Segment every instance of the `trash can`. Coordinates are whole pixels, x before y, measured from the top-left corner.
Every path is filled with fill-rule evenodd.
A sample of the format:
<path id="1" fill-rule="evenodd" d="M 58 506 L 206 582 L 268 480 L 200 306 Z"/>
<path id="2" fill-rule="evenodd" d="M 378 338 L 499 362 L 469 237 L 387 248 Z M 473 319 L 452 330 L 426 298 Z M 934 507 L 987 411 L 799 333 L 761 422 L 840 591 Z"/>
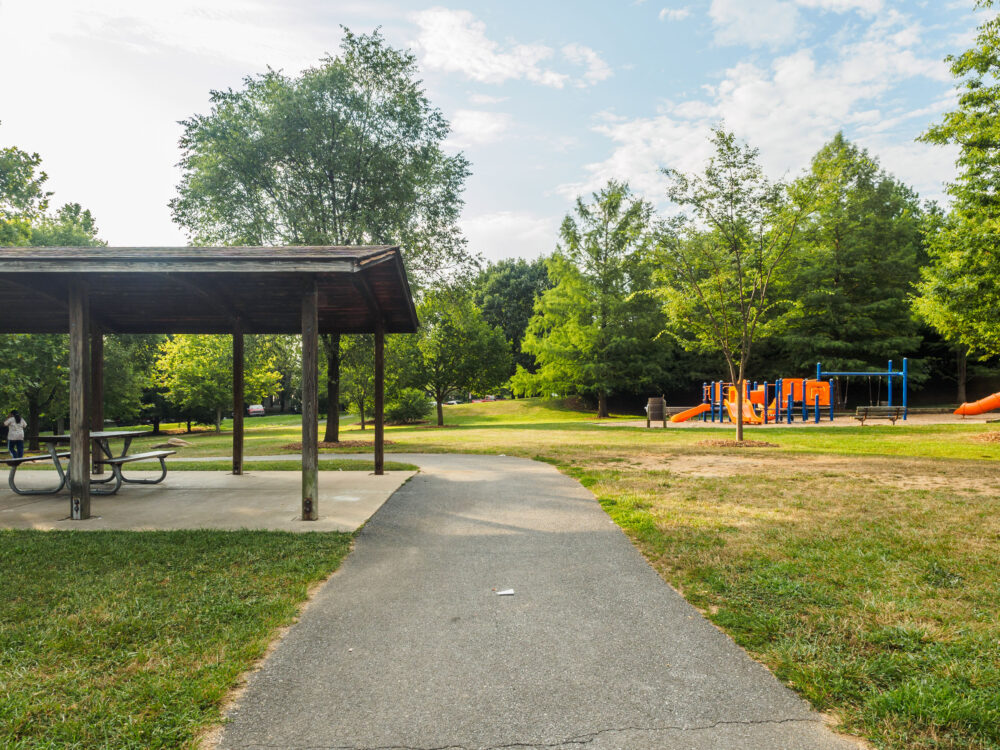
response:
<path id="1" fill-rule="evenodd" d="M 662 397 L 652 397 L 648 399 L 646 408 L 647 420 L 647 427 L 651 427 L 651 422 L 656 421 L 661 421 L 666 428 L 666 410 L 665 399 Z"/>

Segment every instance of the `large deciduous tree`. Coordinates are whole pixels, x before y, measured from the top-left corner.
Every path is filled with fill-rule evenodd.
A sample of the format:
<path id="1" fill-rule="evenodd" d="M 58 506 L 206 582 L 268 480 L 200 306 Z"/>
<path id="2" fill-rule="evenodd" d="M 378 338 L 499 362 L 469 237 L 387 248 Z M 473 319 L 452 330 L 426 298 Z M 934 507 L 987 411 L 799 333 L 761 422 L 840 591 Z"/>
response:
<path id="1" fill-rule="evenodd" d="M 158 384 L 166 388 L 168 397 L 184 411 L 201 415 L 213 413 L 216 430 L 220 430 L 223 411 L 232 406 L 232 363 L 233 359 L 232 340 L 231 336 L 203 335 L 178 335 L 163 342 L 155 366 L 155 373 Z M 275 394 L 280 386 L 281 377 L 274 367 L 275 356 L 266 337 L 248 336 L 245 352 L 245 396 L 248 401 L 253 402 Z"/>
<path id="2" fill-rule="evenodd" d="M 485 321 L 479 308 L 461 291 L 444 289 L 427 295 L 418 308 L 421 326 L 415 346 L 406 347 L 410 356 L 407 363 L 399 366 L 403 373 L 403 384 L 417 385 L 434 397 L 437 405 L 437 424 L 442 427 L 444 423 L 442 404 L 453 391 L 486 392 L 503 384 L 509 376 L 510 360 L 509 346 L 501 329 L 490 325 Z"/>
<path id="3" fill-rule="evenodd" d="M 500 327 L 511 346 L 513 354 L 512 366 L 519 366 L 530 373 L 536 370 L 535 358 L 531 354 L 522 350 L 522 343 L 537 300 L 543 292 L 551 287 L 544 257 L 530 261 L 519 258 L 500 260 L 484 268 L 472 283 L 473 299 L 481 309 L 484 319 L 492 326 Z"/>
<path id="4" fill-rule="evenodd" d="M 408 271 L 418 284 L 474 265 L 457 224 L 468 165 L 463 155 L 446 155 L 441 146 L 449 130 L 447 121 L 425 96 L 413 55 L 388 46 L 379 32 L 359 36 L 345 29 L 340 53 L 294 77 L 275 71 L 246 78 L 242 89 L 211 92 L 211 112 L 186 119 L 181 140 L 183 174 L 176 199 L 171 202 L 174 220 L 187 230 L 194 244 L 307 245 L 400 244 L 404 249 Z M 327 360 L 329 413 L 324 441 L 338 440 L 339 336 L 327 336 L 323 342 Z"/>
<path id="5" fill-rule="evenodd" d="M 578 198 L 575 215 L 566 215 L 561 228 L 561 244 L 546 263 L 552 287 L 541 294 L 524 338 L 523 349 L 537 359 L 538 369 L 533 375 L 520 367 L 512 382 L 518 392 L 530 393 L 569 392 L 597 397 L 599 417 L 608 417 L 608 395 L 615 393 L 634 393 L 662 383 L 668 364 L 669 346 L 655 338 L 665 324 L 659 305 L 649 294 L 652 279 L 651 234 L 652 205 L 633 197 L 627 185 L 612 181 L 596 194 L 589 204 Z"/>
<path id="6" fill-rule="evenodd" d="M 953 200 L 950 214 L 928 222 L 927 244 L 931 263 L 924 270 L 916 307 L 925 319 L 948 339 L 982 356 L 1000 354 L 1000 237 L 1000 144 L 998 118 L 1000 107 L 1000 16 L 994 15 L 979 28 L 974 46 L 960 55 L 947 58 L 959 89 L 958 106 L 921 137 L 931 143 L 957 145 L 959 175 L 947 189 Z M 979 0 L 977 6 L 984 9 L 993 7 L 993 0 Z"/>
<path id="7" fill-rule="evenodd" d="M 659 292 L 671 324 L 670 331 L 687 348 L 695 351 L 722 352 L 732 383 L 744 381 L 745 368 L 756 341 L 765 334 L 774 334 L 781 328 L 771 291 L 775 278 L 792 248 L 815 187 L 812 180 L 799 181 L 792 190 L 780 183 L 772 183 L 763 172 L 756 149 L 738 141 L 734 135 L 718 127 L 711 138 L 715 151 L 702 174 L 686 175 L 671 169 L 663 170 L 670 181 L 668 197 L 686 213 L 663 231 L 659 247 Z M 743 387 L 737 387 L 736 440 L 743 440 Z"/>

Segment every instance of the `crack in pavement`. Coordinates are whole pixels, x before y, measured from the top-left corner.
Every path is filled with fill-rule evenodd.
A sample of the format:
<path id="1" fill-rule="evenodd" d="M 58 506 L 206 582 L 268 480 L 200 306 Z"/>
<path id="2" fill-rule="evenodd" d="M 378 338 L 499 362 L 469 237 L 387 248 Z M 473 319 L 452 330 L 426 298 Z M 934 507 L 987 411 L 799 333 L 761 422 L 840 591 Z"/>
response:
<path id="1" fill-rule="evenodd" d="M 807 723 L 822 724 L 821 719 L 801 718 L 786 718 L 784 719 L 738 720 L 720 720 L 709 724 L 699 725 L 671 725 L 650 727 L 634 726 L 607 728 L 549 743 L 545 742 L 517 742 L 495 745 L 473 747 L 461 744 L 451 744 L 438 746 L 384 745 L 377 746 L 357 745 L 275 745 L 254 743 L 240 746 L 240 750 L 514 750 L 518 748 L 534 749 L 547 748 L 557 748 L 573 745 L 583 746 L 590 744 L 602 735 L 634 731 L 639 732 L 668 732 L 709 731 L 721 726 L 734 725 L 752 726 L 757 725 L 775 725 L 795 723 Z"/>

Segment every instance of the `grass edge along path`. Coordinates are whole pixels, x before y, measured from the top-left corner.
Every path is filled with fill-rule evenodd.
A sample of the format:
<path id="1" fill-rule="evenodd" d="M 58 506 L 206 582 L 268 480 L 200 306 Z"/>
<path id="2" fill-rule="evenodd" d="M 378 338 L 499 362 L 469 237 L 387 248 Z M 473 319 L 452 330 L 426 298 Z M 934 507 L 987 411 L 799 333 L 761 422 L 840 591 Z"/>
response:
<path id="1" fill-rule="evenodd" d="M 912 749 L 1000 748 L 1000 646 L 997 610 L 1000 592 L 995 566 L 980 545 L 989 543 L 989 518 L 997 513 L 1000 501 L 981 497 L 955 498 L 947 491 L 901 495 L 890 488 L 855 487 L 847 477 L 793 475 L 754 494 L 754 477 L 686 481 L 664 470 L 640 478 L 618 468 L 580 466 L 553 460 L 552 464 L 590 489 L 614 522 L 619 525 L 657 572 L 710 620 L 817 709 L 837 718 L 840 730 L 870 740 L 877 748 Z M 952 510 L 944 520 L 939 510 Z"/>
<path id="2" fill-rule="evenodd" d="M 221 707 L 242 676 L 263 656 L 280 628 L 294 622 L 311 589 L 335 572 L 352 547 L 353 534 L 332 532 L 299 534 L 255 531 L 51 532 L 0 530 L 0 746 L 7 748 L 196 748 L 203 733 L 221 720 Z"/>

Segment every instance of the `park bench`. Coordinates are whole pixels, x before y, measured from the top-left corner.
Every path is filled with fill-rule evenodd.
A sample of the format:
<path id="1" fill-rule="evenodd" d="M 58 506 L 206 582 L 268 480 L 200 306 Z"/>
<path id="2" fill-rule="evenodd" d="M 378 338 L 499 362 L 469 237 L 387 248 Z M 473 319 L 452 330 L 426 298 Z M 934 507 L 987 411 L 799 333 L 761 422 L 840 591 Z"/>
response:
<path id="1" fill-rule="evenodd" d="M 5 464 L 11 467 L 8 480 L 9 487 L 18 495 L 34 495 L 53 494 L 61 490 L 65 483 L 65 476 L 58 464 L 60 483 L 55 489 L 26 489 L 18 488 L 15 483 L 15 477 L 17 469 L 24 464 L 43 461 L 54 462 L 53 455 L 49 453 L 27 456 L 19 458 L 12 458 L 0 459 Z M 70 452 L 56 454 L 58 458 L 69 458 Z"/>
<path id="2" fill-rule="evenodd" d="M 903 418 L 905 412 L 905 408 L 901 406 L 858 406 L 854 418 L 860 421 L 863 427 L 867 419 L 890 419 L 893 425 L 899 419 Z"/>
<path id="3" fill-rule="evenodd" d="M 167 456 L 176 454 L 176 451 L 168 450 L 161 450 L 99 459 L 98 463 L 110 465 L 118 483 L 143 484 L 157 484 L 163 481 L 168 473 L 164 460 Z M 130 479 L 123 477 L 122 466 L 127 463 L 138 461 L 150 460 L 151 459 L 158 459 L 161 467 L 161 477 L 154 479 Z"/>

